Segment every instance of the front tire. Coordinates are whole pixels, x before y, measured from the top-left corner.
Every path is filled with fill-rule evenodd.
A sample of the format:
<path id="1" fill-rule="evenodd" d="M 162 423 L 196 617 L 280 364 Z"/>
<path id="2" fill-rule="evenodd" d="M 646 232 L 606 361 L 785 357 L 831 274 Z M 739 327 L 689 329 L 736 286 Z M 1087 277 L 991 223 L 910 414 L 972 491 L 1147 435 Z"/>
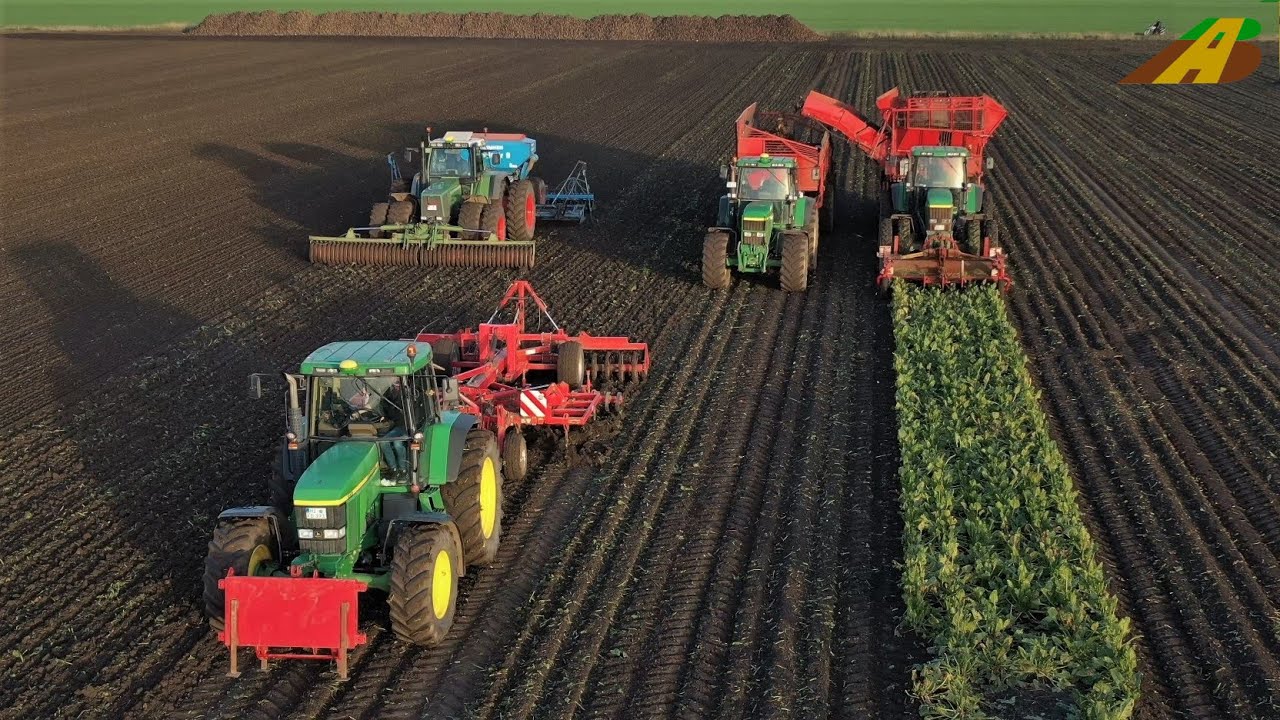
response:
<path id="1" fill-rule="evenodd" d="M 496 438 L 492 432 L 476 428 L 467 434 L 457 478 L 441 487 L 446 510 L 453 517 L 460 534 L 463 554 L 469 566 L 487 565 L 496 558 L 500 541 L 502 525 L 503 476 Z"/>
<path id="2" fill-rule="evenodd" d="M 806 292 L 808 283 L 808 271 L 809 241 L 807 233 L 800 231 L 789 231 L 783 234 L 783 244 L 782 263 L 780 273 L 780 283 L 783 290 L 787 292 Z"/>
<path id="3" fill-rule="evenodd" d="M 414 203 L 410 201 L 398 201 L 390 204 L 387 213 L 387 218 L 388 224 L 395 225 L 405 225 L 410 223 L 413 218 L 414 212 Z"/>
<path id="4" fill-rule="evenodd" d="M 727 262 L 728 234 L 721 232 L 712 232 L 705 234 L 702 261 L 702 276 L 704 285 L 713 289 L 723 289 L 729 286 L 730 274 Z"/>
<path id="5" fill-rule="evenodd" d="M 209 544 L 204 566 L 203 585 L 203 597 L 206 614 L 213 629 L 220 631 L 225 628 L 225 593 L 217 584 L 233 569 L 238 576 L 268 575 L 273 571 L 279 560 L 275 555 L 277 546 L 272 534 L 269 521 L 265 518 L 237 518 L 219 521 Z"/>
<path id="6" fill-rule="evenodd" d="M 480 230 L 482 213 L 486 206 L 484 204 L 475 202 L 468 202 L 462 204 L 458 211 L 458 225 L 464 229 L 473 230 Z"/>
<path id="7" fill-rule="evenodd" d="M 428 524 L 403 527 L 396 537 L 391 565 L 389 604 L 392 630 L 399 639 L 416 645 L 431 646 L 439 644 L 447 635 L 453 623 L 456 610 L 459 577 L 461 566 L 457 547 L 447 525 Z"/>

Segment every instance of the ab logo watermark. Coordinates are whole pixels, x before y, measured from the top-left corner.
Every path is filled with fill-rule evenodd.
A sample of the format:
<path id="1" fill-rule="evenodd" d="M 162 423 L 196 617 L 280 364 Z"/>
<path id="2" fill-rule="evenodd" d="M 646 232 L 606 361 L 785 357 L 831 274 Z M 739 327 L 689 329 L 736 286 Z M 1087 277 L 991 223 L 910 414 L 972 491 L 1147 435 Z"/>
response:
<path id="1" fill-rule="evenodd" d="M 1153 58 L 1121 80 L 1120 84 L 1211 84 L 1237 82 L 1253 73 L 1261 65 L 1262 53 L 1258 45 L 1247 41 L 1257 37 L 1261 31 L 1261 24 L 1253 18 L 1207 18 Z"/>

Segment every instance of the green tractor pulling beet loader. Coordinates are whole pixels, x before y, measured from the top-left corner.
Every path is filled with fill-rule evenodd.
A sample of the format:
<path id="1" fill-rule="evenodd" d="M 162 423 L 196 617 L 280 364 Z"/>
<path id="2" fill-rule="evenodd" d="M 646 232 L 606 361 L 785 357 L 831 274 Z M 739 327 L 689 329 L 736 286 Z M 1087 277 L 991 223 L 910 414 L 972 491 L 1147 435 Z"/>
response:
<path id="1" fill-rule="evenodd" d="M 569 429 L 585 425 L 621 403 L 621 394 L 597 389 L 594 381 L 624 385 L 648 375 L 648 345 L 620 337 L 572 336 L 559 327 L 527 282 L 514 283 L 488 323 L 453 334 L 420 333 L 408 340 L 334 342 L 312 352 L 287 379 L 287 431 L 270 480 L 271 505 L 228 509 L 219 516 L 205 563 L 204 600 L 211 624 L 231 651 L 231 675 L 236 676 L 238 648 L 252 647 L 264 667 L 271 658 L 336 660 L 340 676 L 346 677 L 349 651 L 367 640 L 358 628 L 358 594 L 368 588 L 387 593 L 392 631 L 402 640 L 423 646 L 439 643 L 452 627 L 460 575 L 495 559 L 502 531 L 504 478 L 522 479 L 529 469 L 525 433 L 537 427 Z M 544 320 L 549 331 L 526 332 L 526 322 Z M 250 391 L 261 397 L 261 376 L 253 375 Z"/>
<path id="2" fill-rule="evenodd" d="M 454 131 L 433 139 L 428 127 L 426 139 L 404 153 L 410 161 L 416 152 L 421 165 L 410 181 L 403 177 L 394 153 L 386 157 L 393 178 L 386 200 L 373 204 L 368 227 L 352 228 L 339 237 L 310 236 L 310 260 L 324 264 L 369 264 L 435 266 L 532 267 L 534 260 L 534 232 L 538 219 L 581 221 L 593 206 L 594 197 L 586 184 L 585 163 L 577 163 L 572 174 L 555 194 L 548 195 L 546 183 L 530 174 L 538 159 L 535 140 L 522 134 Z"/>
<path id="3" fill-rule="evenodd" d="M 810 145 L 788 137 L 805 117 L 771 112 L 758 114 L 754 103 L 738 117 L 736 156 L 732 165 L 722 168 L 721 177 L 727 180 L 728 193 L 720 198 L 717 226 L 709 228 L 703 243 L 702 273 L 705 286 L 718 289 L 728 287 L 731 268 L 741 273 L 764 273 L 778 270 L 782 289 L 789 292 L 805 292 L 810 271 L 816 270 L 820 225 L 831 226 L 831 192 L 826 183 L 830 159 L 830 135 L 821 129 L 818 145 Z M 779 130 L 776 134 L 758 126 L 762 122 Z"/>

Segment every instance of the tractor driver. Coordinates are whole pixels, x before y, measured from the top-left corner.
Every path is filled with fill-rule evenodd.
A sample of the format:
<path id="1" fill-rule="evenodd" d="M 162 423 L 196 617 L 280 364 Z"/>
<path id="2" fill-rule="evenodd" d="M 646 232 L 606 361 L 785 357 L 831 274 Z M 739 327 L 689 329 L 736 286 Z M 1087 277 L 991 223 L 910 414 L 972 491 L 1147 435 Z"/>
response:
<path id="1" fill-rule="evenodd" d="M 362 422 L 388 425 L 387 429 L 379 433 L 380 438 L 398 438 L 394 440 L 378 442 L 379 449 L 388 468 L 395 473 L 402 473 L 407 470 L 407 458 L 405 442 L 408 438 L 404 425 L 404 414 L 401 406 L 404 401 L 403 385 L 399 378 L 369 378 L 351 383 L 356 387 L 350 389 L 344 388 L 343 396 L 350 408 L 350 422 Z"/>
<path id="2" fill-rule="evenodd" d="M 756 199 L 783 199 L 786 194 L 785 176 L 778 176 L 786 170 L 758 168 L 747 172 L 747 184 Z"/>
<path id="3" fill-rule="evenodd" d="M 438 150 L 433 154 L 433 173 L 453 177 L 467 177 L 471 175 L 471 150 L 467 148 L 458 148 Z M 439 162 L 434 161 L 438 155 Z"/>

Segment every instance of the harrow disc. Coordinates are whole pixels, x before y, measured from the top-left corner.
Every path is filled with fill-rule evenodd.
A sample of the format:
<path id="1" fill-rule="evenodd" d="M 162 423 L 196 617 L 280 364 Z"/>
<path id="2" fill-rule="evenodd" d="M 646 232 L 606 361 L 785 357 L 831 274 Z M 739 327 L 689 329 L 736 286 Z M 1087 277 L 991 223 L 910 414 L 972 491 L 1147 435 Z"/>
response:
<path id="1" fill-rule="evenodd" d="M 601 351 L 597 350 L 585 353 L 587 375 L 592 378 L 593 383 L 601 385 L 637 383 L 644 379 L 646 373 L 642 368 L 643 355 L 638 351 Z"/>

